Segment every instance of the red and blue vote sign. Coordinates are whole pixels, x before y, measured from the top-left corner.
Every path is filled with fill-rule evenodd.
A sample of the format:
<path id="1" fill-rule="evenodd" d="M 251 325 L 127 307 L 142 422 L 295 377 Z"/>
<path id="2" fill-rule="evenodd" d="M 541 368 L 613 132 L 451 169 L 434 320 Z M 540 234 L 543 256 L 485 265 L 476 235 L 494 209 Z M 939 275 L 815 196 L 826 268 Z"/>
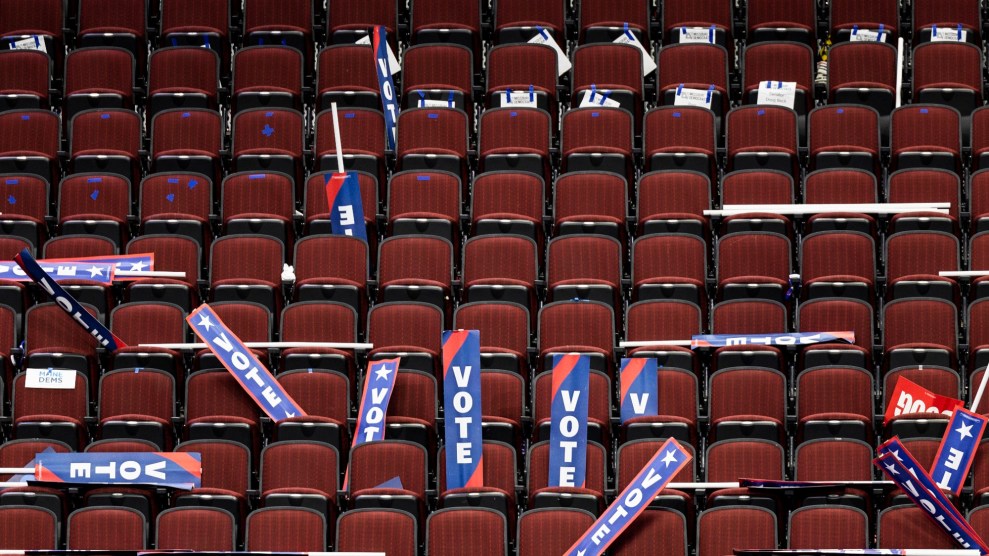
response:
<path id="1" fill-rule="evenodd" d="M 358 177 L 354 172 L 347 173 L 334 173 L 326 176 L 326 193 L 330 215 L 332 234 L 357 237 L 367 241 L 367 235 Z"/>
<path id="2" fill-rule="evenodd" d="M 550 448 L 549 455 L 549 487 L 584 487 L 586 476 L 587 429 L 589 385 L 590 359 L 587 354 L 555 354 L 553 358 Z"/>
<path id="3" fill-rule="evenodd" d="M 136 280 L 140 277 L 118 277 L 114 274 L 117 270 L 134 271 L 143 271 L 154 270 L 154 254 L 134 254 L 103 257 L 84 257 L 68 259 L 54 259 L 36 260 L 37 264 L 56 281 L 77 280 L 86 280 L 110 285 L 113 281 Z M 0 262 L 0 280 L 6 280 L 26 282 L 32 280 L 22 268 L 13 261 L 8 262 Z"/>
<path id="4" fill-rule="evenodd" d="M 653 358 L 623 358 L 621 362 L 620 381 L 620 417 L 623 424 L 634 417 L 651 416 L 658 415 L 658 393 L 657 360 Z"/>
<path id="5" fill-rule="evenodd" d="M 931 477 L 937 482 L 938 486 L 959 496 L 986 428 L 988 418 L 957 406 L 953 412 L 931 469 Z"/>
<path id="6" fill-rule="evenodd" d="M 443 331 L 442 342 L 445 433 L 446 483 L 447 489 L 483 486 L 483 454 L 479 331 L 474 330 Z"/>
<path id="7" fill-rule="evenodd" d="M 847 343 L 851 344 L 855 342 L 854 331 L 841 331 L 839 332 L 815 332 L 775 334 L 764 334 L 742 335 L 724 334 L 696 335 L 691 337 L 691 348 L 714 348 L 741 345 L 799 346 L 823 343 Z"/>
<path id="8" fill-rule="evenodd" d="M 79 453 L 53 453 L 43 452 L 36 454 L 34 462 L 34 481 L 49 483 L 84 484 L 134 484 L 187 489 L 200 488 L 202 475 L 201 454 L 185 452 Z"/>
<path id="9" fill-rule="evenodd" d="M 63 289 L 37 262 L 30 254 L 27 249 L 23 249 L 20 253 L 15 256 L 15 260 L 28 276 L 51 296 L 58 305 L 80 326 L 95 338 L 99 345 L 107 350 L 114 351 L 122 347 L 127 347 L 125 343 L 112 334 L 97 318 L 92 315 L 74 298 Z"/>
<path id="10" fill-rule="evenodd" d="M 364 379 L 364 384 L 352 446 L 384 439 L 387 408 L 393 391 L 400 362 L 400 358 L 371 361 Z"/>
<path id="11" fill-rule="evenodd" d="M 395 150 L 397 141 L 397 130 L 396 126 L 399 110 L 396 91 L 390 70 L 386 30 L 383 26 L 376 26 L 373 31 L 372 43 L 376 60 L 376 70 L 385 120 L 386 130 L 386 137 L 389 150 Z"/>
<path id="12" fill-rule="evenodd" d="M 623 533 L 646 508 L 656 496 L 693 457 L 671 437 L 657 451 L 636 476 L 605 511 L 564 554 L 564 556 L 597 556 L 603 553 L 613 541 Z"/>
<path id="13" fill-rule="evenodd" d="M 306 416 L 305 412 L 278 383 L 270 372 L 244 344 L 223 322 L 207 304 L 203 304 L 187 316 L 186 320 L 196 334 L 216 356 L 227 371 L 231 373 L 244 390 L 269 417 L 276 422 L 296 416 Z"/>
<path id="14" fill-rule="evenodd" d="M 877 447 L 878 457 L 872 461 L 922 510 L 924 514 L 939 526 L 964 549 L 978 548 L 983 555 L 989 553 L 989 548 L 935 483 L 933 479 L 902 444 L 896 436 Z"/>

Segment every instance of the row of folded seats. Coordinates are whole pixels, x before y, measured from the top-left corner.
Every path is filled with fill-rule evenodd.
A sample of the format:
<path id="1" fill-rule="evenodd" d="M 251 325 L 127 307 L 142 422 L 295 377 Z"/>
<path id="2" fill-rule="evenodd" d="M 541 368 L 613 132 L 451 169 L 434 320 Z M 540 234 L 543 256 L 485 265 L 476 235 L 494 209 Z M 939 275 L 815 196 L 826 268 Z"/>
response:
<path id="1" fill-rule="evenodd" d="M 181 506 L 164 510 L 151 522 L 135 509 L 100 505 L 78 508 L 66 518 L 64 528 L 52 511 L 33 506 L 0 506 L 0 529 L 5 532 L 3 547 L 13 549 L 55 549 L 65 545 L 68 549 L 93 550 L 191 549 L 205 551 L 232 551 L 241 546 L 252 551 L 324 551 L 328 545 L 338 550 L 387 550 L 388 555 L 411 556 L 418 554 L 451 555 L 461 553 L 463 546 L 462 531 L 470 527 L 472 551 L 484 555 L 549 556 L 567 550 L 595 520 L 594 514 L 580 508 L 536 508 L 521 513 L 516 524 L 508 524 L 503 514 L 484 508 L 453 507 L 434 510 L 421 528 L 412 515 L 399 509 L 361 508 L 343 512 L 333 524 L 315 510 L 297 507 L 266 507 L 255 510 L 242 520 L 221 508 Z M 611 553 L 622 555 L 647 553 L 668 556 L 702 555 L 712 556 L 738 548 L 767 549 L 782 547 L 805 550 L 824 545 L 853 549 L 867 546 L 951 549 L 954 545 L 943 537 L 932 523 L 922 518 L 920 509 L 906 505 L 890 506 L 873 517 L 859 509 L 846 506 L 817 504 L 778 514 L 760 506 L 726 505 L 711 507 L 696 516 L 696 534 L 680 512 L 651 506 L 612 544 Z M 968 519 L 979 534 L 989 533 L 989 507 L 978 507 L 969 512 Z"/>
<path id="2" fill-rule="evenodd" d="M 567 2 L 553 1 L 534 5 L 518 0 L 507 0 L 494 4 L 448 0 L 418 0 L 407 11 L 391 0 L 373 0 L 359 7 L 330 4 L 325 8 L 309 0 L 250 0 L 240 5 L 220 0 L 166 0 L 158 4 L 129 0 L 124 4 L 103 0 L 75 0 L 63 4 L 47 0 L 40 6 L 25 0 L 8 2 L 0 13 L 3 42 L 25 48 L 19 41 L 31 37 L 60 65 L 65 47 L 122 47 L 143 61 L 147 48 L 187 45 L 205 47 L 228 57 L 232 44 L 239 46 L 280 44 L 309 54 L 316 44 L 352 43 L 365 36 L 369 27 L 384 26 L 393 45 L 400 41 L 413 44 L 451 44 L 465 47 L 480 56 L 484 39 L 498 44 L 528 42 L 536 33 L 551 37 L 565 49 L 568 39 L 581 44 L 611 42 L 627 33 L 648 47 L 655 40 L 668 44 L 697 41 L 732 49 L 736 40 L 751 43 L 775 40 L 788 40 L 817 47 L 820 27 L 836 42 L 862 39 L 870 31 L 869 40 L 894 43 L 901 35 L 901 23 L 913 31 L 903 36 L 916 44 L 940 39 L 981 44 L 983 22 L 978 1 L 960 1 L 946 4 L 932 0 L 913 2 L 911 12 L 901 11 L 898 0 L 883 0 L 865 7 L 853 0 L 839 0 L 819 10 L 815 0 L 758 0 L 737 6 L 727 0 L 719 0 L 700 5 L 684 0 L 664 1 L 655 11 L 646 0 L 585 0 L 571 7 Z M 957 38 L 942 32 L 947 29 L 957 32 Z"/>
<path id="3" fill-rule="evenodd" d="M 513 543 L 521 554 L 553 554 L 571 544 L 656 451 L 663 441 L 642 439 L 621 445 L 613 468 L 606 463 L 606 450 L 595 442 L 588 442 L 587 481 L 583 488 L 547 487 L 548 442 L 532 445 L 524 482 L 519 483 L 513 447 L 493 440 L 484 442 L 484 487 L 446 489 L 441 465 L 436 489 L 427 478 L 427 454 L 421 446 L 401 440 L 374 441 L 352 448 L 347 488 L 340 490 L 337 450 L 318 442 L 282 441 L 269 444 L 262 453 L 257 480 L 251 473 L 251 456 L 241 444 L 220 440 L 194 440 L 178 445 L 176 451 L 201 453 L 203 463 L 203 488 L 173 492 L 170 498 L 149 488 L 100 487 L 69 496 L 63 491 L 40 487 L 13 487 L 0 491 L 0 528 L 3 548 L 56 548 L 64 533 L 68 549 L 142 549 L 154 538 L 157 547 L 208 550 L 323 550 L 329 541 L 337 550 L 388 549 L 389 554 L 415 554 L 421 542 L 429 553 L 457 554 L 463 540 L 446 538 L 470 527 L 473 541 L 484 554 L 502 554 Z M 746 489 L 716 488 L 696 494 L 673 489 L 664 491 L 614 548 L 620 553 L 651 545 L 652 553 L 685 554 L 690 545 L 700 554 L 719 554 L 727 548 L 813 547 L 828 543 L 836 547 L 893 546 L 949 548 L 953 545 L 899 492 L 850 489 L 790 497 Z M 872 480 L 872 446 L 852 439 L 822 439 L 799 445 L 796 454 L 796 479 Z M 783 478 L 783 449 L 775 443 L 751 441 L 723 441 L 710 446 L 705 457 L 708 481 L 727 482 L 752 474 L 771 479 Z M 983 499 L 988 458 L 980 457 L 975 463 L 971 520 L 977 531 L 987 527 Z M 43 448 L 63 453 L 71 449 L 59 442 L 26 440 L 5 443 L 0 461 L 27 457 Z M 131 440 L 93 443 L 86 451 L 157 451 L 147 442 Z M 905 440 L 905 444 L 922 462 L 933 458 L 940 441 L 936 439 Z M 697 479 L 696 462 L 674 477 L 675 482 Z M 398 476 L 402 486 L 381 486 Z"/>
<path id="4" fill-rule="evenodd" d="M 145 2 L 135 0 L 109 10 L 106 0 L 84 0 L 68 12 L 79 17 L 76 37 L 63 37 L 63 7 L 53 5 L 48 13 L 38 14 L 31 2 L 11 1 L 0 14 L 0 37 L 10 45 L 33 41 L 54 60 L 53 73 L 60 78 L 65 65 L 65 100 L 68 111 L 97 101 L 81 97 L 102 85 L 117 95 L 116 102 L 132 102 L 131 89 L 148 75 L 148 95 L 187 93 L 176 101 L 186 106 L 217 103 L 216 76 L 229 76 L 231 41 L 244 50 L 233 57 L 233 100 L 243 93 L 249 105 L 291 102 L 301 96 L 303 76 L 320 70 L 317 97 L 334 96 L 337 85 L 361 85 L 357 97 L 375 94 L 371 55 L 354 56 L 353 42 L 366 37 L 370 27 L 383 24 L 396 51 L 397 11 L 390 0 L 377 1 L 358 9 L 330 5 L 325 40 L 316 37 L 312 0 L 277 3 L 270 0 L 246 1 L 241 28 L 231 29 L 230 6 L 222 0 L 197 3 L 186 0 L 164 1 L 159 26 L 147 18 Z M 592 79 L 588 84 L 574 75 L 574 92 L 589 88 L 590 82 L 630 87 L 641 94 L 642 80 L 638 50 L 614 43 L 618 37 L 634 37 L 651 55 L 654 31 L 647 3 L 639 0 L 616 3 L 593 1 L 579 3 L 579 32 L 568 31 L 564 2 L 533 7 L 518 1 L 498 3 L 493 30 L 481 21 L 481 2 L 414 1 L 409 42 L 402 92 L 421 91 L 439 92 L 446 85 L 457 84 L 460 106 L 471 93 L 475 70 L 482 67 L 484 37 L 502 47 L 551 38 L 567 53 L 569 38 L 581 44 L 572 51 L 578 67 L 581 47 L 607 46 L 611 50 L 612 74 L 625 75 L 625 80 Z M 951 88 L 946 100 L 969 109 L 981 98 L 981 78 L 969 69 L 980 64 L 982 20 L 977 1 L 957 2 L 947 7 L 931 0 L 914 5 L 912 45 L 932 47 L 929 54 L 917 55 L 918 96 L 940 94 L 922 90 Z M 818 18 L 815 1 L 756 0 L 746 11 L 746 55 L 741 66 L 759 76 L 746 76 L 744 93 L 747 98 L 763 80 L 797 81 L 801 98 L 812 104 L 814 54 L 818 44 Z M 671 86 L 693 82 L 714 88 L 724 103 L 728 102 L 727 69 L 734 64 L 735 44 L 732 2 L 724 1 L 698 6 L 683 1 L 662 3 L 662 45 L 704 46 L 660 62 L 659 90 L 662 97 Z M 848 0 L 830 8 L 830 40 L 868 47 L 895 45 L 901 29 L 898 2 L 888 0 L 866 8 Z M 895 53 L 873 48 L 868 57 L 878 62 L 875 67 L 857 67 L 860 79 L 847 79 L 844 94 L 872 98 L 874 93 L 862 91 L 866 84 L 883 83 L 883 95 L 890 97 L 896 80 L 885 80 L 895 70 Z M 27 69 L 23 87 L 13 89 L 27 102 L 47 102 L 47 69 L 39 56 L 32 62 L 26 53 L 15 67 Z M 549 65 L 526 58 L 528 69 L 518 67 L 510 71 L 542 73 L 543 79 L 527 79 L 525 85 L 539 86 L 539 95 L 555 95 L 556 55 L 547 47 L 543 46 Z M 157 69 L 153 57 L 181 45 L 197 47 L 200 54 L 190 49 L 161 56 Z M 173 90 L 175 77 L 199 76 L 181 84 L 191 90 Z M 701 62 L 693 70 L 679 63 L 684 54 Z M 663 78 L 667 65 L 676 67 L 683 75 Z M 317 57 L 313 54 L 316 43 L 333 45 Z M 945 51 L 953 56 L 952 64 L 936 63 Z M 275 71 L 255 72 L 262 65 L 281 66 Z M 859 44 L 866 32 L 874 33 L 869 44 Z M 355 65 L 361 69 L 356 75 L 342 70 Z M 65 57 L 65 42 L 77 48 Z M 325 55 L 337 46 L 349 49 Z M 101 62 L 83 61 L 99 54 Z M 958 37 L 943 34 L 950 28 Z M 763 59 L 749 62 L 749 55 Z M 149 45 L 157 48 L 148 56 Z"/>
<path id="5" fill-rule="evenodd" d="M 855 344 L 820 344 L 790 354 L 774 347 L 746 345 L 721 348 L 706 356 L 678 346 L 657 345 L 631 349 L 627 355 L 659 359 L 659 418 L 613 427 L 619 404 L 611 307 L 589 301 L 551 303 L 540 311 L 537 350 L 530 349 L 526 310 L 512 303 L 471 303 L 458 308 L 454 327 L 480 330 L 482 345 L 482 409 L 487 437 L 517 446 L 549 439 L 551 358 L 554 353 L 580 351 L 591 359 L 589 424 L 594 439 L 605 446 L 632 438 L 673 436 L 690 445 L 736 438 L 758 438 L 786 446 L 789 436 L 801 441 L 838 436 L 874 443 L 879 436 L 940 436 L 930 423 L 905 415 L 876 430 L 875 416 L 885 414 L 898 379 L 907 378 L 942 396 L 971 400 L 986 369 L 987 303 L 982 300 L 969 306 L 967 362 L 958 343 L 956 308 L 945 300 L 913 298 L 890 302 L 883 311 L 885 350 L 873 364 L 872 308 L 860 300 L 820 299 L 800 305 L 800 331 L 854 330 Z M 129 345 L 110 353 L 97 353 L 92 340 L 52 302 L 28 309 L 26 347 L 14 353 L 25 368 L 69 368 L 80 375 L 74 388 L 62 391 L 27 388 L 25 372 L 5 378 L 14 438 L 54 438 L 73 447 L 84 447 L 91 438 L 141 438 L 169 450 L 177 439 L 221 438 L 237 440 L 256 454 L 264 439 L 317 437 L 345 452 L 363 381 L 352 351 L 290 347 L 276 354 L 257 349 L 257 354 L 310 416 L 286 420 L 273 430 L 261 418 L 257 407 L 209 351 L 203 350 L 185 357 L 172 349 L 140 346 L 144 343 L 183 343 L 189 339 L 180 307 L 158 303 L 126 303 L 112 311 L 110 329 Z M 438 308 L 427 304 L 392 302 L 373 306 L 369 316 L 370 359 L 402 357 L 395 395 L 388 414 L 396 433 L 435 453 L 443 396 L 437 379 L 443 318 Z M 355 342 L 357 318 L 352 308 L 332 302 L 299 302 L 284 308 L 280 340 Z M 684 340 L 701 331 L 699 309 L 685 302 L 649 300 L 629 306 L 627 338 L 634 341 Z M 788 330 L 785 308 L 778 302 L 735 300 L 716 305 L 714 333 L 747 335 Z M 258 303 L 215 303 L 215 311 L 244 342 L 266 342 L 273 338 L 270 312 Z M 15 346 L 19 340 L 12 311 L 4 310 L 4 345 Z"/>
<path id="6" fill-rule="evenodd" d="M 927 226 L 959 235 L 961 230 L 979 231 L 989 209 L 986 174 L 978 166 L 989 145 L 971 147 L 972 175 L 964 171 L 968 159 L 961 145 L 958 112 L 946 106 L 907 105 L 892 114 L 892 150 L 886 171 L 878 134 L 879 114 L 864 106 L 836 105 L 817 108 L 810 114 L 810 141 L 805 171 L 797 137 L 795 112 L 779 106 L 746 106 L 733 109 L 728 115 L 725 159 L 718 156 L 713 112 L 697 107 L 659 107 L 647 113 L 643 150 L 634 149 L 629 113 L 616 108 L 577 108 L 565 113 L 558 169 L 551 145 L 547 112 L 535 108 L 492 108 L 482 115 L 477 159 L 468 153 L 466 114 L 447 108 L 418 108 L 404 111 L 399 118 L 396 174 L 387 174 L 383 115 L 370 109 L 344 110 L 341 120 L 344 165 L 359 173 L 366 222 L 378 233 L 376 215 L 381 205 L 390 231 L 395 219 L 428 218 L 450 221 L 440 232 L 458 245 L 461 212 L 469 208 L 472 220 L 533 220 L 519 230 L 539 241 L 547 203 L 556 222 L 564 230 L 585 221 L 600 222 L 603 231 L 624 241 L 631 205 L 638 234 L 672 229 L 710 237 L 706 210 L 714 205 L 819 203 L 950 202 L 949 215 L 923 214 Z M 1 112 L 0 168 L 6 175 L 2 185 L 5 230 L 39 245 L 49 236 L 48 221 L 74 234 L 92 229 L 118 243 L 127 242 L 135 219 L 143 234 L 175 229 L 205 243 L 211 238 L 211 219 L 220 219 L 228 232 L 230 221 L 262 218 L 281 221 L 259 227 L 288 243 L 298 234 L 326 230 L 313 224 L 328 212 L 322 188 L 336 166 L 330 112 L 322 111 L 316 119 L 314 149 L 304 150 L 304 116 L 293 110 L 257 108 L 233 117 L 232 147 L 224 150 L 222 115 L 205 109 L 170 110 L 157 115 L 151 124 L 151 153 L 142 150 L 140 116 L 124 109 L 88 110 L 75 117 L 70 128 L 69 153 L 60 152 L 59 115 L 42 109 Z M 973 136 L 989 136 L 989 110 L 975 112 Z M 856 228 L 876 235 L 875 224 L 867 223 Z M 962 222 L 964 208 L 971 212 L 969 227 Z M 495 188 L 508 188 L 505 195 L 491 192 Z M 63 157 L 68 174 L 61 178 Z M 599 202 L 587 200 L 589 190 Z"/>

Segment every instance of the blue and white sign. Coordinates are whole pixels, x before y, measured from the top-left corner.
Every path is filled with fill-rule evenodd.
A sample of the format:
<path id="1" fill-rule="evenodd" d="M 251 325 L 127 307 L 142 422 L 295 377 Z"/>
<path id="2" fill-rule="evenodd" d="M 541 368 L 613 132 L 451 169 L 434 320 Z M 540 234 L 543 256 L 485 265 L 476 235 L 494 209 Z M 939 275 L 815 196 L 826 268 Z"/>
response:
<path id="1" fill-rule="evenodd" d="M 137 484 L 187 489 L 200 488 L 202 470 L 200 453 L 188 452 L 138 452 L 116 453 L 43 453 L 35 455 L 35 480 L 39 482 L 75 484 Z"/>
<path id="2" fill-rule="evenodd" d="M 584 488 L 586 477 L 587 429 L 590 357 L 585 354 L 557 354 L 553 356 L 551 422 L 548 487 L 569 487 Z"/>
<path id="3" fill-rule="evenodd" d="M 42 270 L 50 275 L 57 282 L 72 280 L 86 280 L 108 285 L 112 283 L 114 267 L 110 264 L 102 263 L 54 262 L 42 260 L 37 262 Z M 0 280 L 7 280 L 25 282 L 32 281 L 31 277 L 19 266 L 14 261 L 0 263 Z"/>
<path id="4" fill-rule="evenodd" d="M 483 486 L 483 451 L 481 397 L 481 367 L 479 331 L 474 330 L 443 331 L 442 342 L 445 429 L 446 489 Z"/>
<path id="5" fill-rule="evenodd" d="M 779 334 L 764 334 L 742 335 L 724 334 L 696 335 L 691 337 L 691 348 L 713 348 L 729 346 L 750 345 L 781 346 L 799 346 L 823 343 L 847 343 L 851 344 L 855 342 L 854 331 L 833 332 L 799 332 Z"/>
<path id="6" fill-rule="evenodd" d="M 367 241 L 367 237 L 362 200 L 358 177 L 354 172 L 344 174 L 340 173 L 329 174 L 326 178 L 326 193 L 330 216 L 332 233 L 338 235 L 346 235 L 360 238 Z"/>
<path id="7" fill-rule="evenodd" d="M 275 422 L 297 416 L 306 416 L 305 412 L 291 397 L 275 379 L 270 372 L 230 329 L 223 322 L 207 304 L 203 304 L 186 317 L 187 322 L 196 334 L 217 357 L 259 407 Z"/>
<path id="8" fill-rule="evenodd" d="M 949 490 L 956 495 L 960 494 L 989 420 L 986 417 L 967 410 L 962 407 L 956 407 L 953 412 L 931 469 L 931 476 L 941 488 Z"/>
<path id="9" fill-rule="evenodd" d="M 75 388 L 77 373 L 75 370 L 67 369 L 45 368 L 29 368 L 25 370 L 25 380 L 24 384 L 25 388 L 44 389 L 66 389 L 71 390 Z"/>
<path id="10" fill-rule="evenodd" d="M 115 336 L 92 315 L 75 299 L 56 283 L 54 279 L 39 266 L 37 262 L 30 254 L 27 249 L 23 249 L 19 254 L 15 256 L 15 260 L 30 278 L 49 294 L 60 307 L 67 313 L 85 330 L 94 337 L 100 346 L 112 352 L 127 345 Z"/>
<path id="11" fill-rule="evenodd" d="M 621 420 L 623 424 L 634 417 L 653 416 L 658 415 L 658 390 L 657 361 L 653 358 L 623 358 L 621 362 L 620 383 L 620 405 Z"/>
<path id="12" fill-rule="evenodd" d="M 384 439 L 387 408 L 393 391 L 400 362 L 400 358 L 371 361 L 364 379 L 364 384 L 352 446 Z"/>
<path id="13" fill-rule="evenodd" d="M 393 72 L 390 68 L 386 29 L 382 26 L 375 26 L 373 33 L 373 46 L 375 54 L 377 75 L 386 127 L 386 137 L 389 150 L 395 150 L 397 141 L 397 121 L 399 113 L 397 94 L 392 77 Z"/>
<path id="14" fill-rule="evenodd" d="M 603 553 L 614 540 L 620 536 L 646 508 L 656 496 L 693 457 L 671 437 L 657 451 L 636 476 L 607 509 L 575 543 L 566 551 L 564 556 L 597 556 Z M 662 542 L 662 538 L 655 541 Z"/>

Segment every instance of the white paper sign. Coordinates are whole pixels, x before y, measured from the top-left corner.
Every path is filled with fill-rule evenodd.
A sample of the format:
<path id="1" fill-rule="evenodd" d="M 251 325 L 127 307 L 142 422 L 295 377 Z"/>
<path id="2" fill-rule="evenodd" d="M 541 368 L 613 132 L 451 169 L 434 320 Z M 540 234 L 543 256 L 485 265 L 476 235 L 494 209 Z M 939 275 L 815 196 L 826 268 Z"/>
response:
<path id="1" fill-rule="evenodd" d="M 390 43 L 386 43 L 386 48 L 388 57 L 389 69 L 391 71 L 391 75 L 394 75 L 401 71 L 401 64 L 393 52 L 390 46 Z M 368 34 L 358 40 L 355 44 L 361 44 L 372 45 L 371 35 Z"/>
<path id="2" fill-rule="evenodd" d="M 942 27 L 932 26 L 931 38 L 932 42 L 965 42 L 967 39 L 967 31 L 957 27 L 953 28 L 949 27 L 948 28 Z"/>
<path id="3" fill-rule="evenodd" d="M 643 46 L 632 32 L 626 29 L 620 36 L 613 41 L 615 43 L 632 45 L 640 50 L 642 57 L 643 74 L 644 76 L 656 70 L 657 67 L 655 63 L 652 59 L 651 53 Z"/>
<path id="4" fill-rule="evenodd" d="M 418 107 L 422 107 L 431 108 L 435 107 L 452 108 L 453 106 L 450 101 L 444 100 L 433 99 L 423 98 L 419 99 Z"/>
<path id="5" fill-rule="evenodd" d="M 611 91 L 607 90 L 593 90 L 585 90 L 579 107 L 619 107 L 620 103 L 617 101 L 610 98 L 609 97 Z"/>
<path id="6" fill-rule="evenodd" d="M 796 82 L 762 81 L 759 86 L 757 100 L 757 104 L 762 105 L 775 105 L 793 108 L 795 99 L 796 87 Z"/>
<path id="7" fill-rule="evenodd" d="M 550 33 L 541 27 L 536 26 L 538 33 L 527 42 L 535 44 L 544 44 L 550 46 L 557 52 L 558 68 L 558 75 L 561 76 L 565 74 L 571 69 L 572 65 L 566 54 L 556 42 Z"/>
<path id="8" fill-rule="evenodd" d="M 26 373 L 25 388 L 54 389 L 74 389 L 76 381 L 76 370 L 44 368 L 27 368 Z"/>
<path id="9" fill-rule="evenodd" d="M 36 50 L 47 53 L 45 42 L 40 36 L 35 35 L 30 37 L 24 38 L 10 43 L 10 49 Z"/>
<path id="10" fill-rule="evenodd" d="M 706 90 L 702 89 L 685 88 L 682 84 L 677 89 L 674 104 L 676 106 L 697 106 L 710 109 L 712 100 L 713 87 Z"/>
<path id="11" fill-rule="evenodd" d="M 507 92 L 502 93 L 501 106 L 527 107 L 538 108 L 537 104 L 536 97 L 529 92 Z"/>
<path id="12" fill-rule="evenodd" d="M 868 29 L 862 29 L 854 28 L 850 37 L 850 42 L 884 42 L 886 37 L 888 34 L 885 29 L 876 30 Z"/>
<path id="13" fill-rule="evenodd" d="M 709 27 L 679 27 L 679 43 L 698 43 L 715 44 L 715 26 Z"/>

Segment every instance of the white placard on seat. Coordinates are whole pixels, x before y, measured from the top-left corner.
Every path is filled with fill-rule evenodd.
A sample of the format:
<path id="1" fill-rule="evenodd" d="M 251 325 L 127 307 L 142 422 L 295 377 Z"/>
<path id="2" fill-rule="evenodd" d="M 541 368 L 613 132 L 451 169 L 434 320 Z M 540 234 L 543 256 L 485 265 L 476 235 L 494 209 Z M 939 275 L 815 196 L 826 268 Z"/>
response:
<path id="1" fill-rule="evenodd" d="M 789 108 L 794 108 L 795 95 L 796 91 L 796 82 L 764 81 L 759 84 L 757 100 L 757 104 L 762 105 L 774 105 L 783 106 Z"/>
<path id="2" fill-rule="evenodd" d="M 74 389 L 76 380 L 76 370 L 45 368 L 28 368 L 26 371 L 25 388 L 54 389 Z"/>

